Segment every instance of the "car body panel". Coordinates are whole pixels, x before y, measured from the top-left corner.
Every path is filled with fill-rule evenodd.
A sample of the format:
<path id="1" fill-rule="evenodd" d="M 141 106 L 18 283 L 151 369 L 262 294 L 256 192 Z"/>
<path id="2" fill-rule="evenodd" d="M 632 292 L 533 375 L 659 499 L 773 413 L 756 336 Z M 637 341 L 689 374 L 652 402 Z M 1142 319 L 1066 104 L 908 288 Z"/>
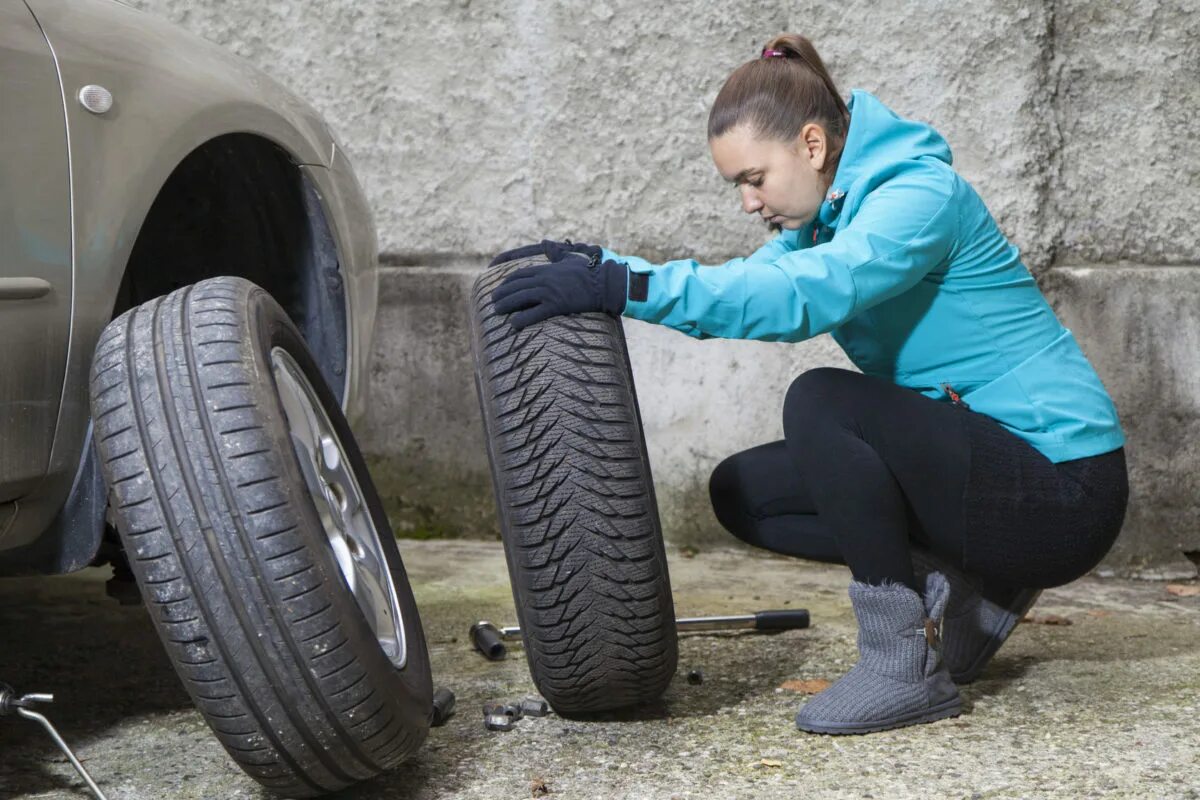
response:
<path id="1" fill-rule="evenodd" d="M 353 172 L 339 153 L 327 128 L 314 110 L 248 63 L 170 23 L 111 0 L 27 0 L 55 55 L 62 83 L 70 145 L 75 242 L 73 316 L 57 429 L 42 485 L 22 499 L 6 533 L 0 526 L 0 552 L 28 545 L 51 526 L 74 487 L 91 485 L 79 468 L 89 446 L 88 372 L 95 343 L 111 316 L 126 265 L 148 211 L 177 165 L 200 145 L 224 134 L 249 132 L 284 149 L 315 188 L 338 249 L 338 260 L 346 294 L 348 334 L 343 406 L 352 422 L 362 417 L 377 299 L 377 244 L 369 210 Z M 108 89 L 115 99 L 111 111 L 100 115 L 87 111 L 76 98 L 81 87 L 94 84 Z"/>
<path id="2" fill-rule="evenodd" d="M 0 107 L 7 111 L 0 115 L 0 191 L 13 198 L 0 204 L 0 443 L 0 503 L 10 502 L 32 490 L 44 475 L 54 435 L 65 366 L 71 315 L 72 277 L 69 177 L 63 102 L 53 56 L 35 19 L 23 3 L 0 5 Z"/>

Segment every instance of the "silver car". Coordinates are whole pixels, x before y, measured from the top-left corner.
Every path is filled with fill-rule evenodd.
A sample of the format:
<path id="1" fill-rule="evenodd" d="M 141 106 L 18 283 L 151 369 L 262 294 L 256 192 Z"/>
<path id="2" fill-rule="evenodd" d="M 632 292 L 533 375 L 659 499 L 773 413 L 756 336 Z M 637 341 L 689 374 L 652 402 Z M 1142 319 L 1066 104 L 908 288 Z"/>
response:
<path id="1" fill-rule="evenodd" d="M 216 47 L 162 21 L 110 0 L 30 0 L 0 4 L 0 466 L 0 574 L 60 574 L 107 562 L 134 578 L 185 686 L 233 757 L 262 784 L 291 796 L 311 796 L 340 788 L 389 768 L 421 743 L 429 726 L 431 688 L 425 643 L 393 537 L 346 422 L 362 415 L 377 298 L 376 241 L 367 202 L 342 151 L 317 113 L 260 72 Z"/>

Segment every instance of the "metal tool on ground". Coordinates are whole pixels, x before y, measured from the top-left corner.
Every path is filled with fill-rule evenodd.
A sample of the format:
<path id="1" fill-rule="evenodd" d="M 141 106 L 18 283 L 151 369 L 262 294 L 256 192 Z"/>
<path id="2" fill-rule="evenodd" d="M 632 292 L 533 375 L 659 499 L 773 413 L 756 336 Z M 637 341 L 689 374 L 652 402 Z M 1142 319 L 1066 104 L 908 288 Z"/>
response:
<path id="1" fill-rule="evenodd" d="M 36 704 L 53 702 L 53 694 L 30 694 L 20 695 L 6 684 L 0 683 L 0 717 L 15 714 L 23 718 L 37 722 L 44 728 L 78 773 L 98 800 L 108 800 L 48 719 L 43 715 L 29 709 Z"/>
<path id="2" fill-rule="evenodd" d="M 504 631 L 516 631 L 514 635 L 519 635 L 519 628 L 498 628 L 492 623 L 486 620 L 480 620 L 472 625 L 469 630 L 469 636 L 475 648 L 489 660 L 502 660 L 506 654 L 506 647 L 503 642 Z"/>
<path id="3" fill-rule="evenodd" d="M 526 717 L 543 717 L 549 714 L 549 704 L 544 698 L 537 696 L 526 696 L 519 701 L 510 703 L 488 702 L 483 704 L 482 709 L 484 718 L 485 728 L 492 731 L 509 731 L 521 720 Z"/>
<path id="4" fill-rule="evenodd" d="M 507 714 L 497 713 L 485 717 L 485 729 L 492 731 L 511 731 L 515 724 L 515 719 Z"/>
<path id="5" fill-rule="evenodd" d="M 518 721 L 524 717 L 524 707 L 523 703 L 512 703 L 488 702 L 483 705 L 482 709 L 485 718 L 495 716 L 506 716 L 514 721 Z"/>
<path id="6" fill-rule="evenodd" d="M 549 706 L 547 701 L 540 697 L 525 697 L 520 703 L 520 707 L 523 716 L 534 717 L 545 717 L 549 712 Z"/>
<path id="7" fill-rule="evenodd" d="M 444 687 L 440 687 L 433 692 L 433 709 L 431 721 L 431 727 L 438 727 L 445 724 L 448 719 L 454 714 L 456 699 L 453 691 Z"/>
<path id="8" fill-rule="evenodd" d="M 762 632 L 775 632 L 808 628 L 810 624 L 810 616 L 807 609 L 763 610 L 748 614 L 679 618 L 675 621 L 678 633 L 747 630 Z M 497 661 L 505 658 L 507 651 L 505 641 L 519 638 L 522 632 L 518 626 L 499 627 L 486 620 L 481 620 L 470 626 L 469 635 L 473 646 L 489 660 Z"/>

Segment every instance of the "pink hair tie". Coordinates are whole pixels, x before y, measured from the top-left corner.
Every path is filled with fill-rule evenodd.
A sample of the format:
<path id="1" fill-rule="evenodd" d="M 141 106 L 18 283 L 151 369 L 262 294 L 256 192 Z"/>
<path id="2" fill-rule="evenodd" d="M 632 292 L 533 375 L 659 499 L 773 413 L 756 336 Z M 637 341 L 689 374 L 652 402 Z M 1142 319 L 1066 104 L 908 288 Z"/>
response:
<path id="1" fill-rule="evenodd" d="M 761 57 L 765 59 L 776 57 L 781 57 L 786 58 L 787 54 L 783 51 L 775 49 L 764 49 L 762 52 Z"/>

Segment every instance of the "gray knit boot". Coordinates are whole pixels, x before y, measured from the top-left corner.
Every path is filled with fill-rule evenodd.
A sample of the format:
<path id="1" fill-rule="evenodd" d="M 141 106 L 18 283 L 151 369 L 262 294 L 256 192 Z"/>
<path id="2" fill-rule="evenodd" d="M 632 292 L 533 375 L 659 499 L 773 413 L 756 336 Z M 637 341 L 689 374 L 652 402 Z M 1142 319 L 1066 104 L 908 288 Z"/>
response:
<path id="1" fill-rule="evenodd" d="M 949 584 L 944 576 L 935 572 L 925 579 L 925 599 L 901 583 L 878 586 L 852 581 L 849 592 L 859 626 L 858 641 L 860 659 L 850 672 L 806 703 L 796 717 L 797 727 L 808 732 L 835 734 L 857 734 L 889 729 L 956 716 L 961 712 L 961 699 L 941 659 L 938 631 L 949 594 Z"/>
<path id="2" fill-rule="evenodd" d="M 946 609 L 943 632 L 943 657 L 955 683 L 966 684 L 975 680 L 1016 626 L 1036 601 L 1042 590 L 1030 588 L 988 589 L 978 580 L 969 577 L 933 553 L 914 547 L 912 551 L 913 566 L 919 583 L 928 574 L 935 571 L 945 574 L 950 584 L 950 599 Z"/>

